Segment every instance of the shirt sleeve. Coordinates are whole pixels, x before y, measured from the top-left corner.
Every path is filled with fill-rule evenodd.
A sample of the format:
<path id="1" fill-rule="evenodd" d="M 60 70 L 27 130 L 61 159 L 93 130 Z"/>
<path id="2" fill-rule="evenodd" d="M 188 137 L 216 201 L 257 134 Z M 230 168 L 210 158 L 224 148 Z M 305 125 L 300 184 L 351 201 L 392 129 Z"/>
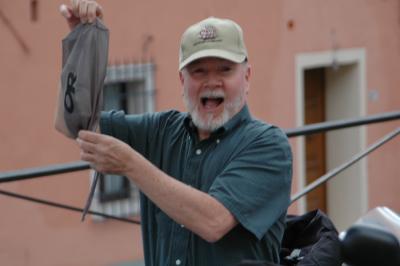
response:
<path id="1" fill-rule="evenodd" d="M 105 112 L 101 112 L 100 123 L 100 130 L 102 134 L 105 134 L 119 139 L 125 142 L 128 142 L 128 129 L 125 118 L 125 114 L 123 111 L 119 111 L 111 110 L 113 111 Z"/>
<path id="2" fill-rule="evenodd" d="M 128 144 L 144 156 L 148 158 L 150 153 L 157 153 L 161 142 L 163 142 L 164 136 L 165 133 L 171 120 L 173 121 L 180 113 L 174 110 L 162 112 L 138 114 L 130 114 L 126 115 L 123 111 L 119 111 L 111 110 L 113 111 L 102 112 L 100 120 L 100 129 L 103 134 L 112 136 Z"/>
<path id="3" fill-rule="evenodd" d="M 116 111 L 114 110 L 110 111 L 101 113 L 100 124 L 101 133 L 112 136 L 128 144 L 141 154 L 144 154 L 146 151 L 147 145 L 153 135 L 148 133 L 155 127 L 156 121 L 155 114 L 126 115 L 123 111 Z"/>
<path id="4" fill-rule="evenodd" d="M 208 193 L 219 201 L 232 213 L 242 226 L 251 232 L 260 240 L 272 225 L 286 212 L 290 202 L 290 195 L 292 171 L 292 157 L 290 147 L 286 135 L 278 128 L 272 127 L 256 137 L 232 160 L 220 175 L 216 178 Z"/>

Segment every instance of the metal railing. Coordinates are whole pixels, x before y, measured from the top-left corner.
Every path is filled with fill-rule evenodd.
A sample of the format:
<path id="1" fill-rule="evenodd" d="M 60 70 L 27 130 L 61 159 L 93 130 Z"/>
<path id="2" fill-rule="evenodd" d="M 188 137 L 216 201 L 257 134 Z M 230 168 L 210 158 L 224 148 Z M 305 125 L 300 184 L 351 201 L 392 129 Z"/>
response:
<path id="1" fill-rule="evenodd" d="M 384 137 L 368 147 L 363 151 L 360 152 L 355 155 L 348 161 L 336 167 L 324 175 L 320 177 L 308 185 L 300 192 L 291 197 L 291 204 L 297 200 L 310 192 L 326 182 L 343 171 L 351 166 L 360 160 L 365 157 L 370 153 L 383 145 L 387 142 L 391 140 L 395 137 L 400 133 L 400 127 L 385 136 Z"/>
<path id="2" fill-rule="evenodd" d="M 368 116 L 361 118 L 349 119 L 332 121 L 308 125 L 294 129 L 284 130 L 289 138 L 292 137 L 304 136 L 334 130 L 384 122 L 400 119 L 400 111 L 397 111 Z M 90 169 L 90 164 L 81 161 L 52 165 L 49 166 L 25 169 L 0 173 L 0 183 L 17 181 L 54 175 Z M 352 165 L 396 136 L 400 133 L 400 128 L 397 128 L 395 131 L 389 134 L 363 151 L 352 157 L 350 161 L 343 164 L 334 169 L 330 172 L 322 176 L 306 187 L 300 192 L 291 197 L 293 202 L 305 195 Z M 82 208 L 75 207 L 63 204 L 26 196 L 2 190 L 0 190 L 0 194 L 25 200 L 78 212 L 83 212 Z M 125 218 L 118 217 L 99 212 L 89 211 L 88 213 L 108 218 L 130 223 L 139 224 L 139 221 Z"/>

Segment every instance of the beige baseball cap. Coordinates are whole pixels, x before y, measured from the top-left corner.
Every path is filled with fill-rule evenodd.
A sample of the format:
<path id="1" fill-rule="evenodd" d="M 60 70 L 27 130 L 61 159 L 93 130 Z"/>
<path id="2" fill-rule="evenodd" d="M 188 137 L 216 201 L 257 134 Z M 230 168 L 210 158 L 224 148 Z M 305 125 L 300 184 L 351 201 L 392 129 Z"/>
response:
<path id="1" fill-rule="evenodd" d="M 244 42 L 242 29 L 238 24 L 231 20 L 212 17 L 209 17 L 189 27 L 183 34 L 181 40 L 179 58 L 179 70 L 183 69 L 188 64 L 198 59 L 206 57 L 214 57 L 226 59 L 238 63 L 242 63 L 247 57 L 247 51 Z"/>

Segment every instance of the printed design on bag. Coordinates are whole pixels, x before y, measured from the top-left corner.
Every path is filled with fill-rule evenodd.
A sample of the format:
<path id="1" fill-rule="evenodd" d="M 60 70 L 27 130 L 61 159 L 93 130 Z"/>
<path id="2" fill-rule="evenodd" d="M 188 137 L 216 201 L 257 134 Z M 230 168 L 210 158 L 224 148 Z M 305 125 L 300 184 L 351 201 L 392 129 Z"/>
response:
<path id="1" fill-rule="evenodd" d="M 70 113 L 72 113 L 74 109 L 73 95 L 75 92 L 75 84 L 77 77 L 73 72 L 69 72 L 67 78 L 67 88 L 65 92 L 64 103 L 64 108 Z"/>

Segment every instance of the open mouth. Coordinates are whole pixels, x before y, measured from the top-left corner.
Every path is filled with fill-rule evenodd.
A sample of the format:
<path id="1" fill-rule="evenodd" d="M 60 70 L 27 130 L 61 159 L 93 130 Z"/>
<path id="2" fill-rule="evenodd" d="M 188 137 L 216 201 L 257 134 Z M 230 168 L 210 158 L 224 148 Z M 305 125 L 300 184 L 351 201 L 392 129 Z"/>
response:
<path id="1" fill-rule="evenodd" d="M 222 104 L 224 101 L 224 97 L 201 97 L 201 102 L 203 106 L 204 107 L 208 109 L 213 108 L 215 108 Z"/>

